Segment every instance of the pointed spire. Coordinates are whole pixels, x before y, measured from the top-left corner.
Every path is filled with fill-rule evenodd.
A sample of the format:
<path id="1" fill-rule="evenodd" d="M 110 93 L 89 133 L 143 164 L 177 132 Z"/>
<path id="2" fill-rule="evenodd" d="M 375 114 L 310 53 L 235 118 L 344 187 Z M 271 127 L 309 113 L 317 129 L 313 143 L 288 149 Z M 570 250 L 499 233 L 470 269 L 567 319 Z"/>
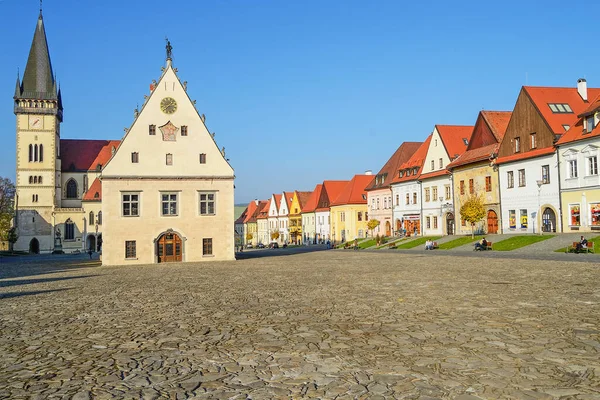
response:
<path id="1" fill-rule="evenodd" d="M 19 72 L 17 75 L 15 91 L 14 98 L 16 99 L 20 97 L 21 95 L 21 85 L 19 76 Z"/>
<path id="2" fill-rule="evenodd" d="M 41 99 L 56 99 L 56 94 L 52 92 L 55 81 L 52 69 L 41 9 L 37 23 L 22 83 L 22 96 L 30 98 Z"/>

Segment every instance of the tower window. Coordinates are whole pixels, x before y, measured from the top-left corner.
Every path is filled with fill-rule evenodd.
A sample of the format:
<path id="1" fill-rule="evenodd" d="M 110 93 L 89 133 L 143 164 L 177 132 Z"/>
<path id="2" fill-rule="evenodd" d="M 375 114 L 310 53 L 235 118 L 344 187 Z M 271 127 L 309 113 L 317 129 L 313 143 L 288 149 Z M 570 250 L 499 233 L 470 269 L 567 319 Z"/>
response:
<path id="1" fill-rule="evenodd" d="M 74 179 L 70 179 L 67 183 L 66 188 L 66 198 L 69 199 L 76 199 L 77 197 L 77 184 L 75 180 Z"/>
<path id="2" fill-rule="evenodd" d="M 166 154 L 166 165 L 170 165 L 169 166 L 173 164 L 173 155 L 171 153 L 167 153 L 169 154 Z"/>
<path id="3" fill-rule="evenodd" d="M 199 158 L 200 164 L 206 164 L 206 155 L 205 153 L 201 153 Z"/>
<path id="4" fill-rule="evenodd" d="M 29 176 L 29 183 L 32 184 L 33 182 L 33 177 L 31 176 Z"/>
<path id="5" fill-rule="evenodd" d="M 39 146 L 39 161 L 42 162 L 43 160 L 43 146 L 41 143 Z"/>
<path id="6" fill-rule="evenodd" d="M 99 211 L 97 215 L 97 223 L 98 225 L 102 225 L 102 211 Z"/>
<path id="7" fill-rule="evenodd" d="M 65 222 L 65 240 L 74 240 L 74 224 L 70 218 Z"/>
<path id="8" fill-rule="evenodd" d="M 149 135 L 156 135 L 156 125 L 149 125 Z"/>
<path id="9" fill-rule="evenodd" d="M 187 136 L 188 134 L 188 127 L 186 126 L 182 126 L 181 129 L 181 136 Z"/>
<path id="10" fill-rule="evenodd" d="M 36 145 L 38 144 L 34 145 L 34 161 L 38 162 L 38 145 Z"/>
<path id="11" fill-rule="evenodd" d="M 138 163 L 139 161 L 139 153 L 137 152 L 132 152 L 131 155 L 131 159 L 132 163 Z"/>
<path id="12" fill-rule="evenodd" d="M 29 162 L 32 162 L 33 160 L 33 146 L 31 143 L 29 146 Z"/>
<path id="13" fill-rule="evenodd" d="M 93 211 L 90 211 L 89 216 L 89 223 L 90 225 L 94 225 L 94 215 Z"/>

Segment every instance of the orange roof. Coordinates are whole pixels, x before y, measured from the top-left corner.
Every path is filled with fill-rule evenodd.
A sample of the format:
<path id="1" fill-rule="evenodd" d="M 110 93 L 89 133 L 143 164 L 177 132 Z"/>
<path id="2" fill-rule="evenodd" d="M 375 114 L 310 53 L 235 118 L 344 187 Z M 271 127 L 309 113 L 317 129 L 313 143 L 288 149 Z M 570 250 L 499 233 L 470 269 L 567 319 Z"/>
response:
<path id="1" fill-rule="evenodd" d="M 445 125 L 436 125 L 436 128 L 442 140 L 450 160 L 454 159 L 465 151 L 473 131 L 474 126 Z"/>
<path id="2" fill-rule="evenodd" d="M 339 181 L 327 180 L 323 182 L 323 190 L 324 194 L 320 197 L 315 211 L 324 211 L 328 210 L 333 202 L 342 192 L 346 186 L 350 181 L 344 181 L 346 180 Z"/>
<path id="3" fill-rule="evenodd" d="M 396 175 L 399 168 L 402 164 L 409 160 L 412 155 L 417 151 L 422 144 L 422 142 L 403 142 L 398 148 L 378 173 L 369 184 L 366 190 L 372 190 L 389 187 L 391 183 Z"/>
<path id="4" fill-rule="evenodd" d="M 572 125 L 576 120 L 578 115 L 584 112 L 589 106 L 589 102 L 585 102 L 579 94 L 576 87 L 563 88 L 549 87 L 536 87 L 524 86 L 523 89 L 528 95 L 550 127 L 555 134 L 561 134 L 565 133 L 564 125 Z M 553 113 L 549 106 L 550 103 L 568 104 L 574 113 Z M 600 94 L 600 88 L 587 88 L 588 99 L 596 99 Z"/>
<path id="5" fill-rule="evenodd" d="M 118 148 L 120 140 L 84 140 L 60 139 L 60 149 L 61 167 L 62 171 L 81 171 L 96 170 L 98 165 L 102 168 L 109 160 L 112 155 L 112 148 Z"/>
<path id="6" fill-rule="evenodd" d="M 567 143 L 574 142 L 587 139 L 594 137 L 600 136 L 600 125 L 596 125 L 591 132 L 584 131 L 583 122 L 587 115 L 591 115 L 584 112 L 568 130 L 561 137 L 555 144 L 559 146 Z M 592 103 L 592 105 L 596 103 L 598 99 Z M 597 103 L 600 105 L 600 102 Z"/>
<path id="7" fill-rule="evenodd" d="M 315 188 L 307 200 L 304 204 L 301 212 L 306 213 L 310 212 L 314 212 L 318 204 L 319 199 L 321 195 L 323 187 L 323 184 L 317 184 Z"/>
<path id="8" fill-rule="evenodd" d="M 255 208 L 253 214 L 244 222 L 251 223 L 257 222 L 257 219 L 262 209 L 266 203 L 266 201 L 259 201 Z"/>
<path id="9" fill-rule="evenodd" d="M 281 202 L 281 194 L 274 194 L 273 196 L 275 200 L 275 207 L 277 211 L 277 213 L 279 213 L 279 209 Z M 267 211 L 268 213 L 268 210 Z"/>
<path id="10" fill-rule="evenodd" d="M 252 200 L 248 205 L 246 209 L 246 217 L 243 222 L 246 223 L 251 219 L 255 212 L 258 206 L 257 202 L 256 200 Z"/>
<path id="11" fill-rule="evenodd" d="M 512 111 L 487 111 L 483 110 L 485 111 L 481 111 L 481 115 L 483 116 L 497 141 L 500 142 L 504 136 L 509 122 L 512 115 Z"/>
<path id="12" fill-rule="evenodd" d="M 261 209 L 257 217 L 257 219 L 266 219 L 268 216 L 268 212 L 270 208 L 271 200 L 271 199 L 268 200 L 263 203 L 265 203 L 263 207 Z"/>
<path id="13" fill-rule="evenodd" d="M 346 185 L 337 198 L 331 202 L 331 206 L 334 206 L 350 204 L 367 204 L 367 195 L 365 189 L 372 179 L 372 175 L 355 175 Z"/>
<path id="14" fill-rule="evenodd" d="M 293 198 L 294 193 L 292 192 L 283 192 L 283 195 L 285 199 L 288 212 L 288 215 L 290 212 L 290 208 Z M 279 202 L 278 204 L 280 204 Z"/>
<path id="15" fill-rule="evenodd" d="M 577 116 L 579 117 L 591 114 L 598 110 L 600 107 L 600 96 L 599 96 L 594 100 L 593 100 L 587 108 L 580 114 Z"/>
<path id="16" fill-rule="evenodd" d="M 235 224 L 243 224 L 246 217 L 248 213 L 248 207 L 246 207 L 240 216 L 236 219 Z"/>
<path id="17" fill-rule="evenodd" d="M 537 157 L 554 153 L 555 149 L 552 145 L 551 147 L 542 148 L 520 153 L 518 153 L 496 159 L 496 163 L 499 164 L 511 162 Z"/>
<path id="18" fill-rule="evenodd" d="M 491 155 L 496 153 L 499 146 L 499 143 L 493 144 L 470 150 L 467 151 L 458 157 L 458 158 L 447 165 L 447 168 L 450 169 L 460 166 L 482 161 L 489 160 Z"/>
<path id="19" fill-rule="evenodd" d="M 450 173 L 448 170 L 444 169 L 441 170 L 440 170 L 432 172 L 426 174 L 422 174 L 419 176 L 419 180 L 420 180 L 437 177 L 450 174 Z"/>
<path id="20" fill-rule="evenodd" d="M 391 183 L 398 183 L 408 181 L 416 180 L 420 174 L 422 166 L 426 157 L 431 139 L 433 134 L 430 134 L 408 161 L 402 164 L 398 169 L 403 171 L 408 170 L 415 168 L 418 168 L 417 174 L 413 174 L 409 175 L 404 174 L 400 178 L 397 170 L 394 177 Z"/>
<path id="21" fill-rule="evenodd" d="M 305 191 L 295 191 L 296 195 L 298 198 L 298 200 L 300 208 L 300 212 L 302 212 L 303 205 L 307 203 L 308 199 L 311 197 L 312 193 L 313 192 Z"/>
<path id="22" fill-rule="evenodd" d="M 92 184 L 85 194 L 82 199 L 82 201 L 101 201 L 102 199 L 102 187 L 101 182 L 97 177 L 93 182 Z"/>

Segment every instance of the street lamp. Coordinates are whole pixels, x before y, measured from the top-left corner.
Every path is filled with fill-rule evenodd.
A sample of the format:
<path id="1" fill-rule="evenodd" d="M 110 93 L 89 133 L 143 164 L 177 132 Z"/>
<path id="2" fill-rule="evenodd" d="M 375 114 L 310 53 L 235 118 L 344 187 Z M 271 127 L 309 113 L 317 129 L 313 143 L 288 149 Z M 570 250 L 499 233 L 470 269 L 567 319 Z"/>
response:
<path id="1" fill-rule="evenodd" d="M 440 207 L 440 222 L 441 233 L 443 237 L 443 203 L 444 197 L 442 196 L 439 197 Z"/>
<path id="2" fill-rule="evenodd" d="M 538 206 L 536 214 L 536 219 L 538 217 L 541 205 L 540 204 L 540 196 L 542 184 L 544 183 L 543 180 L 537 180 L 536 183 L 538 187 Z M 540 222 L 538 227 L 539 231 L 539 234 L 542 235 L 542 225 Z M 534 225 L 534 234 L 535 232 L 535 223 Z"/>

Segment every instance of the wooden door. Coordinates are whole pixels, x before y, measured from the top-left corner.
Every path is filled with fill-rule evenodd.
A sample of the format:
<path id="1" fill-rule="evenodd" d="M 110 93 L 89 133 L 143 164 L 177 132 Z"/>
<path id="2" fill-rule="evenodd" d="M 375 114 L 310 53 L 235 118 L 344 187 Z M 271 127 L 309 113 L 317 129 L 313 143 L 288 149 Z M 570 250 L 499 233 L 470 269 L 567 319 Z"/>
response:
<path id="1" fill-rule="evenodd" d="M 498 224 L 497 215 L 495 211 L 491 210 L 489 210 L 487 214 L 487 233 L 490 234 L 496 234 L 498 230 Z"/>
<path id="2" fill-rule="evenodd" d="M 162 235 L 159 239 L 157 243 L 157 249 L 158 261 L 159 263 L 168 262 L 173 262 L 182 261 L 182 240 L 177 234 L 173 233 L 167 233 Z"/>

